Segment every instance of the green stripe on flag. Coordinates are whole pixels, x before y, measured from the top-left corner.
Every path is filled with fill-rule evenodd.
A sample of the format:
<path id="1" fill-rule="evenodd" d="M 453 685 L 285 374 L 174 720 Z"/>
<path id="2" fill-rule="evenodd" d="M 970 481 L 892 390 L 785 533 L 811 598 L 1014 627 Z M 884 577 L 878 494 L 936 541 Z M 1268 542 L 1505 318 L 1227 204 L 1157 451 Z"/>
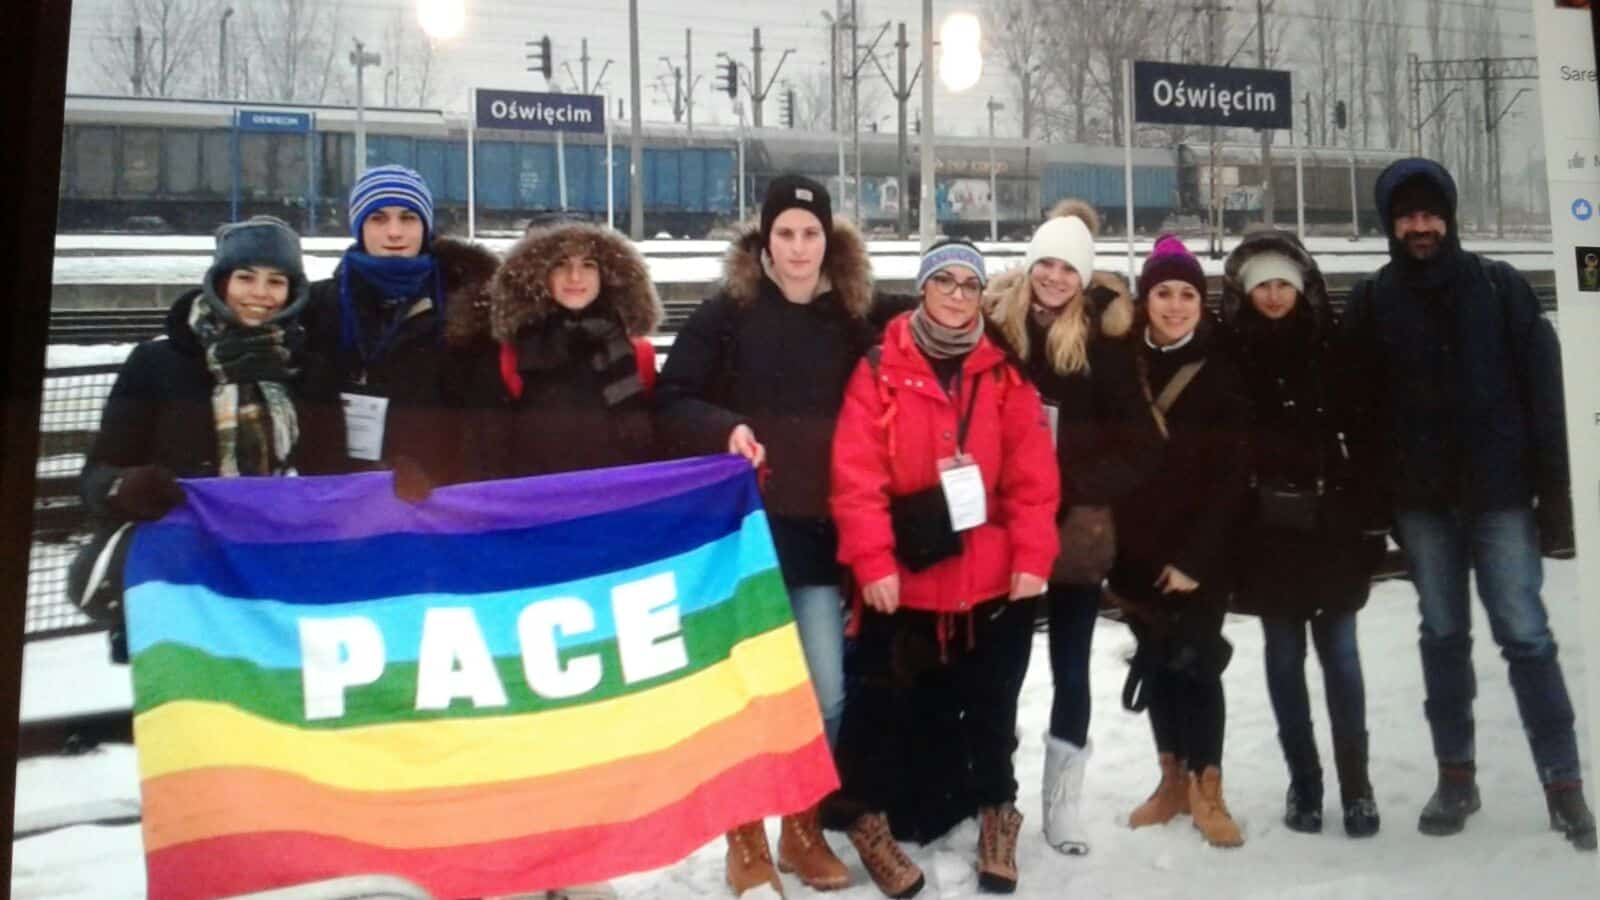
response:
<path id="1" fill-rule="evenodd" d="M 742 579 L 731 600 L 683 617 L 681 624 L 689 665 L 653 679 L 624 683 L 615 639 L 575 647 L 560 653 L 563 661 L 587 654 L 599 654 L 603 673 L 600 683 L 591 691 L 577 697 L 552 699 L 537 695 L 528 687 L 521 656 L 497 658 L 494 662 L 509 702 L 505 706 L 477 709 L 466 699 L 457 699 L 448 710 L 415 711 L 417 663 L 390 663 L 376 682 L 345 690 L 345 713 L 340 717 L 307 721 L 304 717 L 302 672 L 298 669 L 265 668 L 239 659 L 221 659 L 183 644 L 160 643 L 136 655 L 132 661 L 136 716 L 173 701 L 192 700 L 225 703 L 266 719 L 303 728 L 333 729 L 365 725 L 524 714 L 587 704 L 641 692 L 701 671 L 724 661 L 736 644 L 792 622 L 792 614 L 780 572 L 774 568 Z"/>

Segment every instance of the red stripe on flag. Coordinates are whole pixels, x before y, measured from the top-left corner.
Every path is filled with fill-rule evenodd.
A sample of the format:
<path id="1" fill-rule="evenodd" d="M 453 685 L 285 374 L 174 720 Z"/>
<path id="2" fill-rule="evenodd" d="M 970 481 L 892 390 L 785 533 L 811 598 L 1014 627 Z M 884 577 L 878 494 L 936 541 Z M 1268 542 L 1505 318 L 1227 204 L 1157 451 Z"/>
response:
<path id="1" fill-rule="evenodd" d="M 359 874 L 397 875 L 414 881 L 440 898 L 476 897 L 531 891 L 599 880 L 672 864 L 737 824 L 806 809 L 839 785 L 824 735 L 790 754 L 761 756 L 741 762 L 698 787 L 679 802 L 633 821 L 609 826 L 592 826 L 494 842 L 413 850 L 386 849 L 306 832 L 278 832 L 228 836 L 175 845 L 147 855 L 148 895 L 153 900 L 205 900 Z M 655 777 L 672 778 L 672 771 L 660 771 Z"/>

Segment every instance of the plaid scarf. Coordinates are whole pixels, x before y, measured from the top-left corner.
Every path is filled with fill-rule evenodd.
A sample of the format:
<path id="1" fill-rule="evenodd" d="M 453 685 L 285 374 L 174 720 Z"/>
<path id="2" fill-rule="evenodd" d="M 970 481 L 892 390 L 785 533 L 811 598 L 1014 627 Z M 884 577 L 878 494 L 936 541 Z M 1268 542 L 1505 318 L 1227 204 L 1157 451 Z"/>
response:
<path id="1" fill-rule="evenodd" d="M 288 457 L 299 437 L 297 414 L 286 385 L 276 381 L 230 382 L 211 351 L 214 345 L 233 326 L 221 320 L 206 302 L 198 297 L 189 310 L 188 324 L 204 349 L 207 366 L 213 377 L 212 408 L 217 444 L 218 475 L 225 476 L 283 474 L 288 468 Z"/>

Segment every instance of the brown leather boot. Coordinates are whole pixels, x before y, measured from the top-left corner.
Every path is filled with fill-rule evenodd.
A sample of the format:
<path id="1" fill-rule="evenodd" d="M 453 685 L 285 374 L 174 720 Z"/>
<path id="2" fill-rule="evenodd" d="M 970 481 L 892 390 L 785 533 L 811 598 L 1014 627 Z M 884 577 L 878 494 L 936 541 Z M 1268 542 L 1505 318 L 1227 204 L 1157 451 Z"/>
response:
<path id="1" fill-rule="evenodd" d="M 1015 891 L 1018 878 L 1016 847 L 1023 816 L 1011 802 L 1003 805 L 982 807 L 979 811 L 980 834 L 978 844 L 978 871 L 980 889 L 996 893 L 1011 893 Z"/>
<path id="2" fill-rule="evenodd" d="M 879 890 L 887 896 L 899 900 L 916 895 L 924 885 L 925 881 L 922 871 L 903 851 L 893 837 L 886 817 L 881 813 L 869 813 L 859 816 L 848 832 L 849 838 L 856 849 L 864 866 Z"/>
<path id="3" fill-rule="evenodd" d="M 726 881 L 736 897 L 741 895 L 763 884 L 770 885 L 779 896 L 783 896 L 782 886 L 772 859 L 763 823 L 760 820 L 742 825 L 727 833 L 728 849 L 726 857 Z"/>
<path id="4" fill-rule="evenodd" d="M 1244 840 L 1241 831 L 1227 808 L 1222 796 L 1222 783 L 1220 769 L 1215 766 L 1209 766 L 1200 773 L 1191 777 L 1189 783 L 1189 802 L 1192 812 L 1194 824 L 1209 844 L 1219 847 L 1242 847 Z"/>
<path id="5" fill-rule="evenodd" d="M 1184 763 L 1171 753 L 1162 753 L 1158 756 L 1161 772 L 1161 781 L 1151 796 L 1130 814 L 1129 827 L 1135 829 L 1147 826 L 1167 823 L 1180 814 L 1187 814 L 1191 811 Z"/>
<path id="6" fill-rule="evenodd" d="M 817 806 L 813 806 L 803 812 L 782 818 L 778 856 L 778 868 L 782 872 L 795 874 L 805 885 L 819 891 L 830 891 L 847 887 L 850 881 L 848 870 L 832 851 L 825 839 L 820 828 Z"/>

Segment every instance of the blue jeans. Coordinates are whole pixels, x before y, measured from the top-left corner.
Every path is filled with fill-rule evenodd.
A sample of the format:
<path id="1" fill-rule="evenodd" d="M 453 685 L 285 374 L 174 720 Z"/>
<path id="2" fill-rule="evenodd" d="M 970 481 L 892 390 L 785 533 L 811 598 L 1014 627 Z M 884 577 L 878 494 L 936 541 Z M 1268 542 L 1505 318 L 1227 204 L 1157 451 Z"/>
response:
<path id="1" fill-rule="evenodd" d="M 1452 510 L 1397 510 L 1397 529 L 1419 597 L 1421 616 L 1421 653 L 1426 694 L 1425 710 L 1431 728 L 1436 758 L 1442 763 L 1472 762 L 1475 752 L 1472 704 L 1477 689 L 1473 667 L 1468 572 L 1472 571 L 1494 638 L 1508 664 L 1509 678 L 1541 781 L 1546 784 L 1581 778 L 1572 708 L 1541 596 L 1542 570 L 1534 513 L 1529 507 L 1474 513 Z"/>
<path id="2" fill-rule="evenodd" d="M 835 585 L 808 585 L 788 588 L 793 613 L 830 747 L 835 745 L 844 708 L 845 694 L 843 666 L 844 620 L 842 591 Z"/>
<path id="3" fill-rule="evenodd" d="M 1279 731 L 1279 737 L 1292 777 L 1320 772 L 1305 673 L 1308 624 L 1322 672 L 1334 746 L 1354 746 L 1365 738 L 1366 726 L 1364 683 L 1358 648 L 1355 612 L 1318 615 L 1309 620 L 1262 617 L 1267 684 Z"/>

